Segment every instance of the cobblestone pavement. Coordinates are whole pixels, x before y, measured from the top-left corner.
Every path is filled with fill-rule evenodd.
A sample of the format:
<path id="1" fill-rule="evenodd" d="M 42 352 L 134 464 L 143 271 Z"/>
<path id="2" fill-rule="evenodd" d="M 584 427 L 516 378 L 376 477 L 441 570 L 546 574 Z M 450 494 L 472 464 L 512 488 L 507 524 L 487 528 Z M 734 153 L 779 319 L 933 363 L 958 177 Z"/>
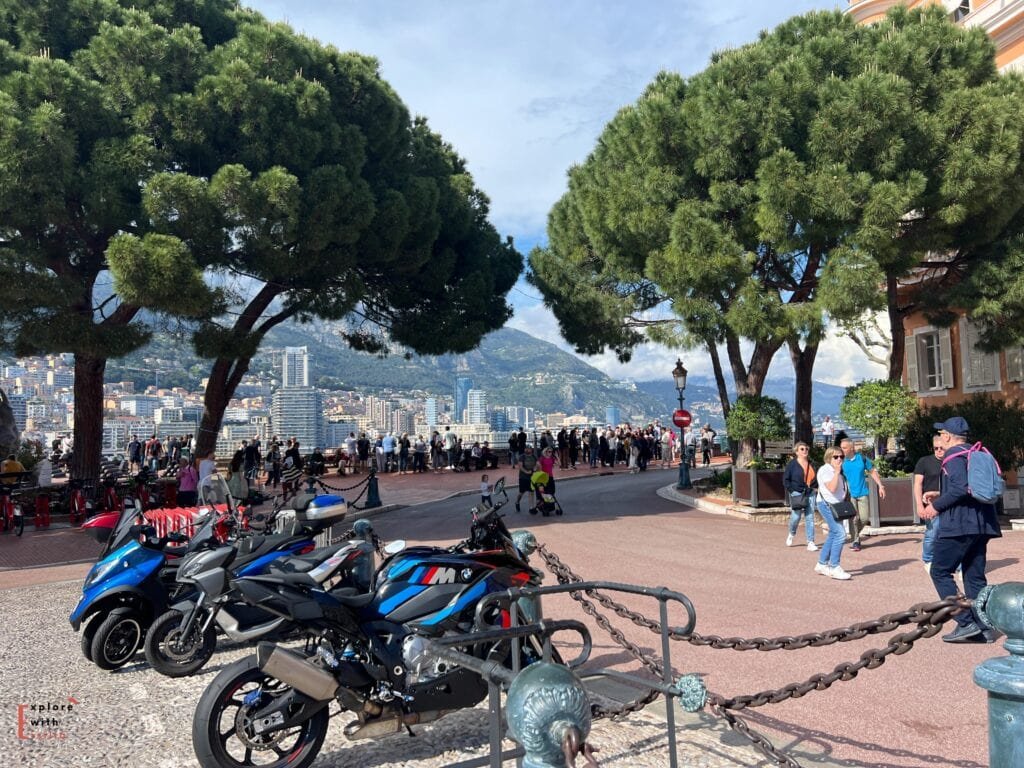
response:
<path id="1" fill-rule="evenodd" d="M 220 652 L 198 676 L 177 680 L 164 677 L 149 669 L 140 653 L 135 662 L 115 673 L 103 672 L 80 656 L 79 637 L 65 620 L 80 595 L 80 581 L 0 591 L 0 612 L 6 619 L 0 627 L 0 665 L 4 670 L 0 707 L 5 723 L 0 729 L 0 749 L 3 765 L 42 768 L 77 766 L 176 768 L 196 765 L 191 746 L 191 717 L 201 692 L 221 667 L 251 652 L 243 647 Z M 488 722 L 485 708 L 453 714 L 434 724 L 416 728 L 417 739 L 397 735 L 380 741 L 347 742 L 340 730 L 346 716 L 332 720 L 327 741 L 316 764 L 320 768 L 371 768 L 375 766 L 444 766 L 487 753 Z M 667 738 L 663 718 L 656 712 L 642 712 L 621 723 L 597 722 L 590 741 L 598 747 L 601 766 L 667 766 Z M 762 764 L 755 753 L 708 716 L 682 715 L 678 728 L 680 766 L 727 768 Z M 33 725 L 41 717 L 51 722 Z"/>

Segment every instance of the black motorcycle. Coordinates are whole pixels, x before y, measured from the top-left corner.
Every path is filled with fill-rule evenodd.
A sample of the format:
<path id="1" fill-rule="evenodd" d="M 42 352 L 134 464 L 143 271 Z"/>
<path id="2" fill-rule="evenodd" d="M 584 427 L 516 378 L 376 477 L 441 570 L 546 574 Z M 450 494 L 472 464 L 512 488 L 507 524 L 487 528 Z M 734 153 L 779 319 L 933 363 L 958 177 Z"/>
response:
<path id="1" fill-rule="evenodd" d="M 355 717 L 343 730 L 348 739 L 379 738 L 475 705 L 485 698 L 488 686 L 478 674 L 429 654 L 424 638 L 444 639 L 459 643 L 472 632 L 508 625 L 508 607 L 498 602 L 489 615 L 474 616 L 482 597 L 514 587 L 540 584 L 542 576 L 516 547 L 497 510 L 508 500 L 501 480 L 494 491 L 505 500 L 473 520 L 470 538 L 450 548 L 413 547 L 392 554 L 379 568 L 374 591 L 359 595 L 333 595 L 308 585 L 301 574 L 236 578 L 232 586 L 250 603 L 301 624 L 320 638 L 314 654 L 301 654 L 270 643 L 260 643 L 255 654 L 228 666 L 211 682 L 200 699 L 193 720 L 193 746 L 203 768 L 237 768 L 251 766 L 303 768 L 313 762 L 326 736 L 332 701 Z M 512 644 L 481 635 L 482 641 L 467 640 L 458 649 L 477 657 L 508 663 Z M 523 643 L 521 664 L 539 659 L 539 644 Z"/>

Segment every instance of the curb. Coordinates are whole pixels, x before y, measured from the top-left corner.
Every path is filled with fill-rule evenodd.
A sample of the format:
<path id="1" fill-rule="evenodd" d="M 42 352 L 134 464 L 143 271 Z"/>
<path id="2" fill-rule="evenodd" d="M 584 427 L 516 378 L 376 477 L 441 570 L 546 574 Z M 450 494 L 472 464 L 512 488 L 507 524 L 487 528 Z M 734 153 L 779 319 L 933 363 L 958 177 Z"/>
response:
<path id="1" fill-rule="evenodd" d="M 695 508 L 710 514 L 729 516 L 727 509 L 720 505 L 705 500 L 701 497 L 693 496 L 684 493 L 678 490 L 675 485 L 671 485 L 658 489 L 656 492 L 659 497 Z"/>

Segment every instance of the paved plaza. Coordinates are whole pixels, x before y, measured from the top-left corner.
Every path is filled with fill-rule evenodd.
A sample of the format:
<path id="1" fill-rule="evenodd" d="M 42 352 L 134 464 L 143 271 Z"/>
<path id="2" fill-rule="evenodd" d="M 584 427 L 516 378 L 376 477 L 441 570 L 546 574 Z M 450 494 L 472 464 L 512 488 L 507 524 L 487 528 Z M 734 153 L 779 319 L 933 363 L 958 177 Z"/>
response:
<path id="1" fill-rule="evenodd" d="M 559 485 L 558 496 L 567 512 L 564 518 L 535 518 L 507 507 L 510 528 L 527 527 L 583 577 L 671 587 L 687 594 L 697 607 L 697 632 L 727 636 L 777 636 L 836 628 L 935 599 L 919 560 L 920 536 L 901 534 L 872 538 L 862 553 L 844 552 L 843 564 L 855 577 L 848 583 L 835 582 L 812 573 L 814 555 L 799 547 L 783 547 L 784 529 L 696 510 L 668 497 L 675 471 L 655 469 L 641 476 L 595 476 Z M 151 766 L 161 768 L 194 765 L 190 741 L 191 713 L 204 686 L 223 665 L 249 652 L 242 647 L 222 652 L 195 678 L 174 681 L 156 674 L 141 660 L 114 674 L 101 672 L 82 658 L 66 618 L 77 600 L 86 564 L 0 571 L 0 661 L 6 671 L 2 707 L 12 722 L 0 737 L 6 764 L 32 766 Z M 987 764 L 985 696 L 970 680 L 975 664 L 1006 652 L 999 646 L 949 646 L 937 637 L 921 640 L 912 650 L 827 691 L 740 714 L 805 766 L 864 766 L 868 768 L 983 767 Z M 677 673 L 701 673 L 710 689 L 727 696 L 781 687 L 885 645 L 887 634 L 818 649 L 743 653 L 673 644 L 672 659 Z M 486 753 L 487 717 L 482 707 L 418 729 L 419 737 L 348 743 L 340 732 L 346 716 L 334 719 L 318 766 L 442 766 Z M 381 536 L 425 543 L 449 542 L 465 536 L 472 496 L 451 496 L 472 489 L 474 474 L 416 478 L 416 493 L 452 498 L 391 509 L 371 518 Z M 665 766 L 667 758 L 663 702 L 619 723 L 599 722 L 591 738 L 603 766 Z M 678 732 L 681 766 L 761 766 L 770 764 L 716 718 L 704 713 L 680 717 Z M 19 704 L 67 702 L 68 696 L 78 702 L 73 713 L 60 718 L 66 738 L 50 742 L 17 738 L 16 719 Z M 1016 533 L 993 543 L 989 570 L 990 582 L 1024 581 Z M 629 656 L 590 621 L 594 635 L 593 663 L 636 672 Z M 59 532 L 29 533 L 20 541 L 0 539 L 1 554 L 23 545 L 56 550 Z M 659 638 L 618 619 L 616 625 L 646 652 L 660 657 Z M 546 601 L 547 616 L 585 618 L 568 596 Z M 381 479 L 381 497 L 385 504 L 399 504 L 407 477 Z M 648 615 L 656 615 L 656 603 L 630 599 L 622 601 Z"/>

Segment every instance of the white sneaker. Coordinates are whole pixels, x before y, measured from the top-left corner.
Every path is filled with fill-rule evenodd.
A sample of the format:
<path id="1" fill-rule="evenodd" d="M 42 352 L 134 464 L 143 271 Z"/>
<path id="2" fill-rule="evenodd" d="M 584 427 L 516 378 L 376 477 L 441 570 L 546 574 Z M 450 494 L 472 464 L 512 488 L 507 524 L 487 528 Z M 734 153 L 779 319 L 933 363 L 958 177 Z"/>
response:
<path id="1" fill-rule="evenodd" d="M 831 568 L 828 575 L 833 579 L 842 580 L 850 580 L 852 576 L 841 568 L 841 566 L 836 566 Z"/>
<path id="2" fill-rule="evenodd" d="M 813 551 L 818 551 L 818 546 L 812 541 L 811 541 L 807 543 L 807 550 L 810 551 L 815 552 Z"/>
<path id="3" fill-rule="evenodd" d="M 814 570 L 815 572 L 822 575 L 830 575 L 830 569 L 828 565 L 824 563 L 815 563 Z"/>
<path id="4" fill-rule="evenodd" d="M 792 534 L 788 534 L 786 540 L 786 546 L 789 547 L 793 546 L 794 540 L 794 535 Z"/>

